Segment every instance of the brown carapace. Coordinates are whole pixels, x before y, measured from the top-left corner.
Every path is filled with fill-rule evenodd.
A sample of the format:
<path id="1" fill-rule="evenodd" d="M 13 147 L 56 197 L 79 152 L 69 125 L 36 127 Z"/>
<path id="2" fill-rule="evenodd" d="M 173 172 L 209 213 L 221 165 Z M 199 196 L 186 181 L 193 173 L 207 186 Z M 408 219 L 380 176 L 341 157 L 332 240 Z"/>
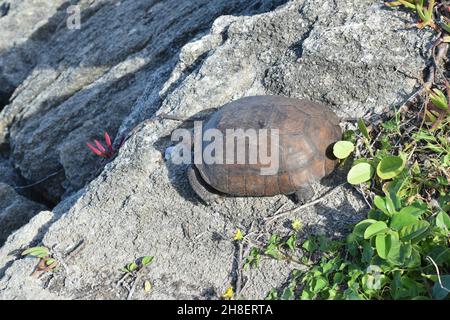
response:
<path id="1" fill-rule="evenodd" d="M 224 146 L 226 145 L 226 129 L 256 129 L 268 129 L 268 145 L 265 149 L 270 150 L 270 129 L 278 129 L 279 135 L 278 156 L 278 171 L 271 175 L 262 175 L 260 168 L 269 166 L 262 165 L 259 158 L 254 164 L 249 164 L 250 141 L 246 138 L 246 158 L 245 164 L 227 164 L 225 160 L 226 156 L 224 151 L 224 161 L 220 164 L 194 164 L 190 166 L 188 173 L 189 181 L 195 192 L 206 202 L 210 202 L 223 195 L 238 196 L 271 196 L 279 194 L 295 194 L 300 202 L 304 202 L 314 195 L 310 184 L 330 174 L 335 168 L 337 162 L 332 155 L 332 147 L 335 142 L 341 139 L 341 130 L 339 124 L 339 119 L 332 110 L 322 105 L 310 101 L 278 96 L 253 96 L 239 99 L 225 105 L 212 115 L 203 127 L 203 132 L 209 129 L 217 129 L 223 134 Z M 207 145 L 211 142 L 203 142 L 203 150 Z M 259 138 L 256 143 L 261 143 Z"/>

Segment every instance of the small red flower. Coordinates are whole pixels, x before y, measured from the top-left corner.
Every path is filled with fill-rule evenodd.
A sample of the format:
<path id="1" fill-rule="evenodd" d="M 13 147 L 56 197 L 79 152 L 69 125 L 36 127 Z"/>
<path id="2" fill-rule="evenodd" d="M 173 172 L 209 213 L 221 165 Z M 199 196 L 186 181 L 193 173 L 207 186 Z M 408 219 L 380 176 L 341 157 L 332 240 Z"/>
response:
<path id="1" fill-rule="evenodd" d="M 92 152 L 97 155 L 104 158 L 109 159 L 116 155 L 118 151 L 123 144 L 124 143 L 124 139 L 122 138 L 118 147 L 116 148 L 113 147 L 110 136 L 107 132 L 105 132 L 104 137 L 106 145 L 106 149 L 100 141 L 96 140 L 94 140 L 95 146 L 92 144 L 88 142 L 87 145 Z"/>

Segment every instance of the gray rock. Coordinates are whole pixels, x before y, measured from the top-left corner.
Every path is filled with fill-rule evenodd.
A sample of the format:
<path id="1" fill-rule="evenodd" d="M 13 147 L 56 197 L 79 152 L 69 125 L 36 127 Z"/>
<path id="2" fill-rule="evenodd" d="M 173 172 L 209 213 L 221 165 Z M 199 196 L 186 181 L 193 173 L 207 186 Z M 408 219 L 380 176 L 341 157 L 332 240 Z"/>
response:
<path id="1" fill-rule="evenodd" d="M 0 111 L 8 102 L 9 98 L 17 86 L 24 80 L 35 65 L 43 45 L 61 20 L 62 16 L 57 13 L 58 8 L 62 11 L 61 5 L 66 1 L 62 0 L 46 1 L 48 0 L 18 0 L 10 2 L 3 2 L 2 6 L 7 14 L 0 17 Z"/>
<path id="2" fill-rule="evenodd" d="M 17 171 L 13 168 L 12 164 L 9 159 L 6 159 L 0 156 L 0 183 L 3 183 L 8 184 L 14 186 L 20 186 L 24 184 L 24 180 L 20 176 Z"/>
<path id="3" fill-rule="evenodd" d="M 155 260 L 141 277 L 131 298 L 140 299 L 218 298 L 235 280 L 236 246 L 232 239 L 237 227 L 247 232 L 251 225 L 256 230 L 262 227 L 264 218 L 279 210 L 295 206 L 285 195 L 269 198 L 228 198 L 218 205 L 206 206 L 200 203 L 188 184 L 184 166 L 176 166 L 164 160 L 165 150 L 174 144 L 170 140 L 170 133 L 181 124 L 170 120 L 143 121 L 156 114 L 169 113 L 188 117 L 243 96 L 259 94 L 282 94 L 295 97 L 306 97 L 329 105 L 341 116 L 360 116 L 400 102 L 413 92 L 426 57 L 422 55 L 431 36 L 428 30 L 405 29 L 409 19 L 405 12 L 382 9 L 382 4 L 374 0 L 353 1 L 349 0 L 291 1 L 271 11 L 272 1 L 128 1 L 104 1 L 92 8 L 80 32 L 56 31 L 49 52 L 16 91 L 12 102 L 0 115 L 0 140 L 11 145 L 13 163 L 28 180 L 34 181 L 63 168 L 63 173 L 42 183 L 39 190 L 54 201 L 82 187 L 79 192 L 62 201 L 54 211 L 55 217 L 38 239 L 65 263 L 61 270 L 47 281 L 27 283 L 28 274 L 22 269 L 31 269 L 32 265 L 27 259 L 10 262 L 0 282 L 0 298 L 58 297 L 85 299 L 125 299 L 130 293 L 116 284 L 123 274 L 118 269 L 143 255 L 155 255 Z M 348 225 L 359 220 L 366 210 L 364 202 L 350 190 L 342 187 L 319 204 L 287 218 L 300 218 L 305 226 L 303 236 L 310 232 L 338 236 L 344 234 Z M 261 269 L 245 271 L 246 284 L 241 294 L 247 298 L 263 298 L 271 288 L 284 283 L 294 265 L 264 259 Z M 129 137 L 116 158 L 92 181 L 100 165 L 84 146 L 84 142 L 100 134 L 106 129 L 113 135 Z M 337 174 L 323 184 L 315 186 L 318 196 L 344 178 Z M 288 233 L 289 224 L 279 221 L 267 227 L 267 232 Z M 144 280 L 152 281 L 153 289 L 149 294 L 141 289 Z M 81 242 L 83 247 L 72 253 Z"/>
<path id="4" fill-rule="evenodd" d="M 39 212 L 47 209 L 45 206 L 31 201 L 24 197 L 17 194 L 13 188 L 6 184 L 0 182 L 0 245 L 2 245 L 11 232 L 19 228 L 25 224 L 35 215 Z"/>
<path id="5" fill-rule="evenodd" d="M 13 95 L 11 104 L 6 107 L 0 118 L 0 143 L 10 143 L 13 162 L 24 177 L 31 182 L 38 181 L 58 172 L 38 186 L 41 193 L 50 201 L 57 203 L 63 195 L 78 190 L 95 176 L 99 167 L 97 159 L 86 147 L 86 141 L 102 135 L 106 130 L 114 137 L 124 118 L 129 115 L 134 103 L 150 83 L 155 89 L 166 80 L 176 61 L 179 49 L 192 38 L 208 30 L 214 18 L 224 13 L 250 12 L 259 1 L 215 1 L 214 6 L 207 1 L 142 1 L 86 1 L 79 4 L 83 9 L 81 30 L 70 30 L 65 28 L 64 11 L 56 13 L 57 18 L 49 18 L 59 22 L 57 28 L 43 27 L 34 32 L 32 38 L 45 39 L 45 51 L 39 55 L 30 74 Z M 18 56 L 16 48 L 5 53 L 4 64 L 9 65 L 9 55 Z M 269 10 L 273 5 L 268 1 L 256 10 Z M 21 46 L 31 56 L 35 51 L 27 49 L 27 42 Z M 155 110 L 156 106 L 150 104 L 148 110 Z M 0 75 L 9 76 L 7 70 Z"/>

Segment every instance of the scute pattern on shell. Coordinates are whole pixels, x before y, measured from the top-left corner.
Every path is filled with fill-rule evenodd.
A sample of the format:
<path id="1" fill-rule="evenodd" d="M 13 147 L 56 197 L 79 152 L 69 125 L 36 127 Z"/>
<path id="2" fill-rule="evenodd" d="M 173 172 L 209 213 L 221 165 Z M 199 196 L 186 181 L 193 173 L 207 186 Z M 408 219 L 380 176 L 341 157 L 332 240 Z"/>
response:
<path id="1" fill-rule="evenodd" d="M 255 96 L 244 98 L 228 103 L 214 113 L 202 129 L 219 129 L 224 135 L 224 145 L 226 145 L 226 129 L 279 129 L 279 167 L 278 174 L 264 176 L 260 174 L 261 163 L 248 164 L 248 151 L 245 164 L 225 164 L 225 152 L 223 164 L 206 164 L 196 165 L 203 179 L 213 188 L 223 193 L 236 196 L 270 196 L 278 194 L 291 194 L 297 191 L 301 186 L 320 179 L 329 174 L 335 169 L 336 162 L 330 153 L 331 145 L 342 137 L 338 118 L 333 111 L 323 105 L 305 100 L 275 96 Z M 210 144 L 205 142 L 203 148 Z"/>

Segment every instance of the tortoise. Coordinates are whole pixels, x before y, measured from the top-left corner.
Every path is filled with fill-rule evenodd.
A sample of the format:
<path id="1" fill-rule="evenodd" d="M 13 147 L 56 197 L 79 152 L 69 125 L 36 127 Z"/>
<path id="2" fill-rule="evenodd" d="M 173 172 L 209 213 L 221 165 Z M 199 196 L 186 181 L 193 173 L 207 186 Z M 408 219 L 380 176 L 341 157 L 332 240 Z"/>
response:
<path id="1" fill-rule="evenodd" d="M 333 111 L 326 106 L 303 99 L 288 98 L 281 96 L 253 96 L 242 98 L 224 105 L 215 112 L 203 126 L 203 132 L 208 129 L 217 129 L 225 135 L 227 129 L 279 129 L 279 168 L 277 173 L 272 175 L 261 175 L 262 164 L 259 160 L 255 163 L 235 164 L 204 164 L 191 164 L 188 170 L 188 181 L 196 193 L 205 203 L 210 203 L 223 196 L 243 197 L 248 196 L 272 196 L 280 194 L 294 195 L 294 201 L 304 203 L 314 196 L 311 183 L 319 180 L 328 175 L 335 169 L 337 162 L 332 153 L 332 147 L 335 142 L 341 139 L 342 134 L 339 119 Z M 207 143 L 203 142 L 201 150 L 203 151 Z M 246 140 L 246 147 L 249 148 L 249 142 Z"/>

